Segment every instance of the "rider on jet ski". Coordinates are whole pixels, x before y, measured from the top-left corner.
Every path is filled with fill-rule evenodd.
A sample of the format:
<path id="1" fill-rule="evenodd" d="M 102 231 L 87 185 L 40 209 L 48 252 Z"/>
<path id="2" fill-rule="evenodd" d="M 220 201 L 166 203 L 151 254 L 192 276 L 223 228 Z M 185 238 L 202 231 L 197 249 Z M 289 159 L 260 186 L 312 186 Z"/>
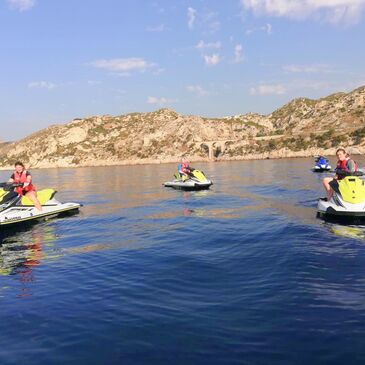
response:
<path id="1" fill-rule="evenodd" d="M 178 166 L 178 170 L 183 181 L 188 179 L 191 175 L 192 168 L 190 168 L 190 164 L 189 160 L 185 157 L 183 157 L 180 164 Z"/>
<path id="2" fill-rule="evenodd" d="M 319 165 L 324 165 L 328 163 L 328 160 L 323 156 L 318 156 L 318 159 L 317 157 L 316 161 L 318 164 Z"/>
<path id="3" fill-rule="evenodd" d="M 11 183 L 24 184 L 15 188 L 15 192 L 21 196 L 25 195 L 27 197 L 31 200 L 38 211 L 42 211 L 41 205 L 36 195 L 36 190 L 32 182 L 32 177 L 29 171 L 26 170 L 24 164 L 18 160 L 15 164 L 15 169 L 8 182 Z"/>
<path id="4" fill-rule="evenodd" d="M 352 173 L 357 171 L 358 167 L 355 161 L 350 158 L 348 153 L 346 153 L 345 149 L 341 148 L 340 148 L 336 150 L 336 155 L 338 159 L 336 170 L 336 172 L 344 171 L 345 172 Z M 340 180 L 344 177 L 339 174 L 336 174 L 334 178 L 331 178 L 327 177 L 323 179 L 323 185 L 327 193 L 327 200 L 330 200 L 333 194 L 333 190 L 330 185 L 331 182 L 334 181 Z"/>

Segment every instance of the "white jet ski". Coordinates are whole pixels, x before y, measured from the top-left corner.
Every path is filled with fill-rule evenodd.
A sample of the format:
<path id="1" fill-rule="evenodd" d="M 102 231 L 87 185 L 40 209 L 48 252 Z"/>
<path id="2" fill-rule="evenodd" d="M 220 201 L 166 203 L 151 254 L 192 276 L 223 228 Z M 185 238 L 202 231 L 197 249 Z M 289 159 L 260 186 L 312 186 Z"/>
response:
<path id="1" fill-rule="evenodd" d="M 319 216 L 324 217 L 345 217 L 350 218 L 352 217 L 357 218 L 361 217 L 365 218 L 365 182 L 358 177 L 364 175 L 360 171 L 352 173 L 348 173 L 337 171 L 337 175 L 346 176 L 339 180 L 333 180 L 330 184 L 333 190 L 333 197 L 328 202 L 327 198 L 319 198 L 317 211 Z"/>
<path id="2" fill-rule="evenodd" d="M 212 184 L 212 181 L 207 179 L 202 171 L 195 169 L 191 169 L 191 176 L 187 179 L 184 180 L 179 173 L 175 173 L 175 179 L 171 181 L 163 183 L 165 187 L 170 187 L 179 190 L 191 191 L 196 190 L 204 190 L 209 189 Z"/>
<path id="3" fill-rule="evenodd" d="M 0 183 L 0 229 L 7 227 L 12 227 L 17 224 L 30 222 L 59 216 L 77 212 L 82 205 L 78 203 L 62 203 L 55 199 L 56 190 L 50 189 L 46 189 L 37 191 L 37 197 L 42 206 L 42 211 L 40 211 L 34 207 L 33 203 L 26 196 L 20 197 L 14 190 L 14 188 L 21 185 L 4 183 Z"/>

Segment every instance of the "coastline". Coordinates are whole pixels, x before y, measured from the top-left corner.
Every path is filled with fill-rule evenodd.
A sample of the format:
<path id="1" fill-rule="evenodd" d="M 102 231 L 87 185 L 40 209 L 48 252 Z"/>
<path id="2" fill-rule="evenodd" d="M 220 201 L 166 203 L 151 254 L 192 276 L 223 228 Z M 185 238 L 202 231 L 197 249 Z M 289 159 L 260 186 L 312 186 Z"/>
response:
<path id="1" fill-rule="evenodd" d="M 310 149 L 298 151 L 292 151 L 288 149 L 280 149 L 280 150 L 256 154 L 251 154 L 244 156 L 223 156 L 211 159 L 207 157 L 195 156 L 189 156 L 190 162 L 216 162 L 237 161 L 254 160 L 277 159 L 298 158 L 313 157 L 317 155 L 335 156 L 336 152 L 336 148 L 325 149 L 309 148 Z M 71 164 L 66 161 L 62 160 L 51 163 L 47 163 L 32 166 L 32 164 L 26 163 L 27 167 L 33 169 L 67 168 L 98 167 L 115 166 L 153 165 L 158 164 L 180 163 L 181 156 L 175 156 L 171 157 L 142 159 L 132 159 L 115 161 L 105 160 L 90 160 L 83 163 L 75 164 Z M 346 150 L 353 156 L 365 154 L 365 146 L 354 147 L 347 147 Z M 0 167 L 0 171 L 12 171 L 14 166 L 6 166 L 4 167 Z"/>

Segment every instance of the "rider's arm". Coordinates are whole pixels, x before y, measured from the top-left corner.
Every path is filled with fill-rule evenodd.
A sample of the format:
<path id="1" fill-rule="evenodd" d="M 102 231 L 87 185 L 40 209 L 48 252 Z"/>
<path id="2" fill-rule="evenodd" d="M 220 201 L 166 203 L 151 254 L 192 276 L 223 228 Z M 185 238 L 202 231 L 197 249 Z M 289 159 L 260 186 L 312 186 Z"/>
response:
<path id="1" fill-rule="evenodd" d="M 349 171 L 350 172 L 352 173 L 356 171 L 356 166 L 354 161 L 350 159 L 349 161 L 348 159 L 347 166 L 347 167 Z"/>
<path id="2" fill-rule="evenodd" d="M 28 186 L 31 182 L 32 180 L 31 174 L 28 172 L 27 171 L 27 176 L 26 180 L 28 180 L 24 183 L 24 187 Z"/>
<path id="3" fill-rule="evenodd" d="M 8 181 L 8 183 L 12 184 L 13 182 L 14 184 L 14 174 L 12 174 Z"/>

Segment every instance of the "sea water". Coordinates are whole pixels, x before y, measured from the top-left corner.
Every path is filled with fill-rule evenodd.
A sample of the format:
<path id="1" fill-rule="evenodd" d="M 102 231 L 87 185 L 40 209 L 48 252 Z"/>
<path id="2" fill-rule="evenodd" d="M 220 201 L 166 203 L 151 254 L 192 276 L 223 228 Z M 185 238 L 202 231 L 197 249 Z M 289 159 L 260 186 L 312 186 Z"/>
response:
<path id="1" fill-rule="evenodd" d="M 164 188 L 161 183 L 171 178 L 176 169 L 174 164 L 158 165 L 32 170 L 36 187 L 55 187 L 59 200 L 83 203 L 80 214 L 70 217 L 50 220 L 2 236 L 0 247 L 0 364 L 48 365 L 53 364 L 210 364 L 364 364 L 365 357 L 365 228 L 327 223 L 315 217 L 317 198 L 324 195 L 320 180 L 327 175 L 311 173 L 312 159 L 193 163 L 215 182 L 209 191 L 185 192 Z M 1 171 L 0 180 L 7 180 L 9 173 Z M 365 160 L 357 158 L 361 165 Z"/>

